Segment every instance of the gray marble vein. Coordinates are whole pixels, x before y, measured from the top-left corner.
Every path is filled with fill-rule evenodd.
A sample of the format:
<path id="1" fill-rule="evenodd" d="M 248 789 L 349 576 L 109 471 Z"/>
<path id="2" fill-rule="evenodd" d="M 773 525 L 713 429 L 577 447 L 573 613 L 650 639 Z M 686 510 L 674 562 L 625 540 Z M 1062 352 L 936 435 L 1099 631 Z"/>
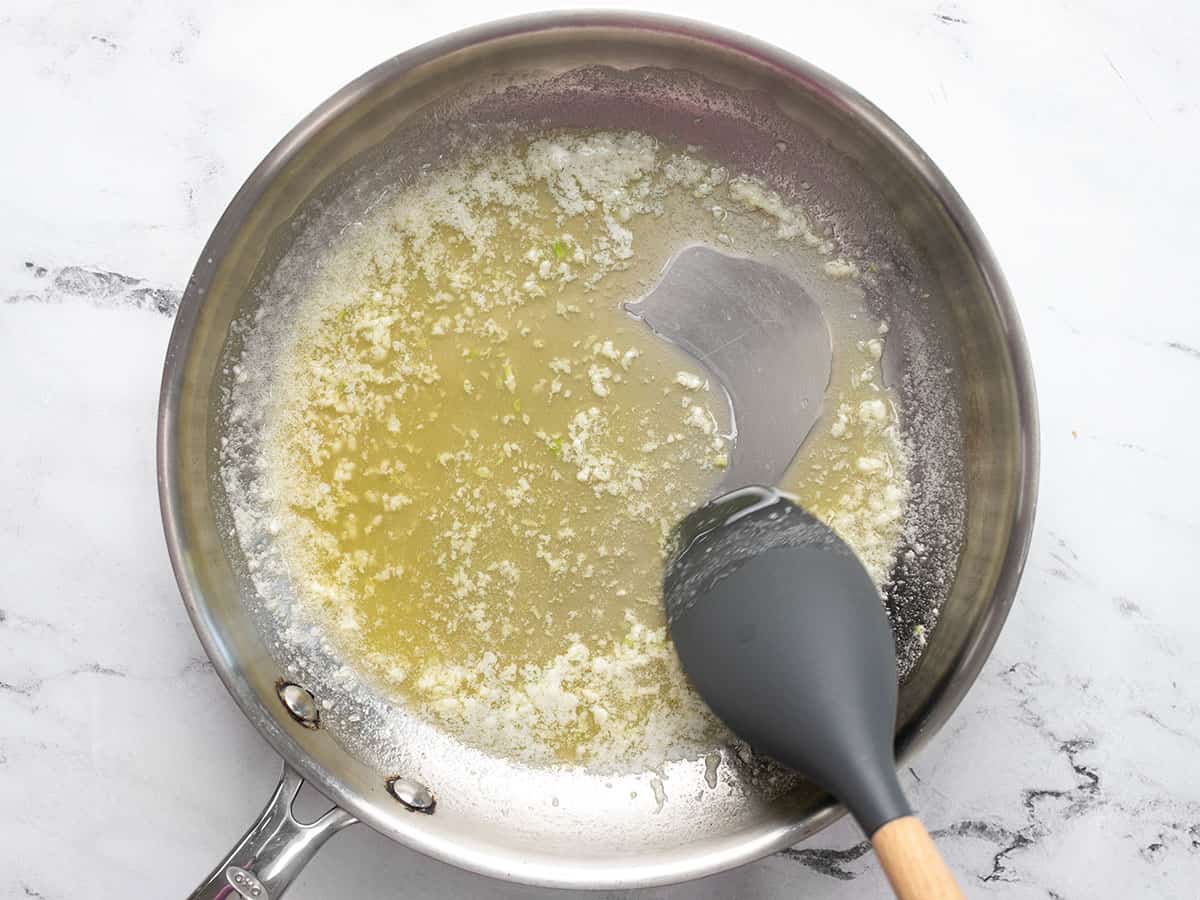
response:
<path id="1" fill-rule="evenodd" d="M 149 310 L 173 317 L 177 310 L 181 296 L 181 291 L 149 285 L 145 280 L 120 273 L 87 266 L 67 265 L 52 270 L 31 261 L 25 261 L 24 266 L 36 281 L 36 289 L 10 294 L 4 301 L 10 303 L 28 302 L 55 303 L 81 301 L 104 307 L 124 307 Z"/>

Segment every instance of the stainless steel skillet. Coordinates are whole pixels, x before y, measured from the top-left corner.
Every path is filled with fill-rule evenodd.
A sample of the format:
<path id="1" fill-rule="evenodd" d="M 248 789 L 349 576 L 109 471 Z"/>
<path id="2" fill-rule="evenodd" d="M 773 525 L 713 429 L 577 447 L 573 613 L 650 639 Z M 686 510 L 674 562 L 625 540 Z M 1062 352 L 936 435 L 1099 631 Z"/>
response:
<path id="1" fill-rule="evenodd" d="M 166 358 L 159 414 L 158 455 L 160 494 L 168 548 L 186 606 L 213 665 L 239 706 L 285 761 L 284 780 L 260 821 L 194 896 L 277 898 L 323 840 L 356 818 L 394 839 L 445 861 L 498 878 L 562 887 L 623 888 L 687 880 L 735 866 L 797 842 L 842 814 L 828 798 L 802 784 L 764 779 L 762 769 L 725 752 L 714 788 L 704 761 L 674 763 L 657 772 L 595 774 L 573 769 L 531 769 L 481 754 L 383 704 L 356 707 L 332 677 L 336 659 L 299 667 L 259 609 L 257 584 L 233 528 L 227 486 L 216 476 L 216 452 L 231 423 L 226 401 L 231 360 L 271 285 L 329 229 L 348 226 L 379 190 L 447 154 L 472 130 L 511 122 L 558 126 L 640 128 L 765 177 L 784 194 L 809 197 L 872 273 L 866 301 L 893 326 L 884 368 L 900 392 L 919 483 L 913 506 L 924 529 L 900 558 L 890 598 L 902 650 L 919 638 L 928 644 L 902 686 L 897 733 L 899 754 L 910 754 L 949 717 L 982 666 L 1011 604 L 1030 538 L 1037 479 L 1037 426 L 1032 374 L 1012 301 L 986 242 L 961 200 L 932 163 L 892 121 L 845 85 L 793 57 L 741 36 L 692 22 L 621 13 L 571 13 L 506 21 L 452 35 L 390 59 L 334 95 L 297 126 L 256 169 L 222 216 L 188 284 Z M 339 807 L 313 827 L 300 827 L 290 815 L 290 799 L 305 778 Z M 940 620 L 928 636 L 911 634 L 909 612 L 940 603 Z"/>

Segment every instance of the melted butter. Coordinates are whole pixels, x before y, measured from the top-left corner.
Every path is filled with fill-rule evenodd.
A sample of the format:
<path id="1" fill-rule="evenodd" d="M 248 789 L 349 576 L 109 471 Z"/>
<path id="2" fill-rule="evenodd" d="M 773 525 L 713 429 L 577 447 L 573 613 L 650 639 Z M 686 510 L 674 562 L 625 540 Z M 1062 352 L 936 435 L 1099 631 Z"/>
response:
<path id="1" fill-rule="evenodd" d="M 622 303 L 642 295 L 675 249 L 698 240 L 750 249 L 774 241 L 812 240 L 801 215 L 744 188 L 729 195 L 728 173 L 685 154 L 670 154 L 640 135 L 563 135 L 493 146 L 412 186 L 333 253 L 315 286 L 280 380 L 271 430 L 272 473 L 283 542 L 302 598 L 318 612 L 346 659 L 390 693 L 475 743 L 530 760 L 628 762 L 712 740 L 716 726 L 685 682 L 665 635 L 660 588 L 662 539 L 673 524 L 710 494 L 727 462 L 730 415 L 722 394 L 689 359 L 623 312 Z M 844 534 L 882 580 L 897 540 L 907 487 L 895 410 L 879 378 L 880 327 L 864 315 L 848 282 L 829 318 L 836 343 L 827 414 L 781 484 Z"/>

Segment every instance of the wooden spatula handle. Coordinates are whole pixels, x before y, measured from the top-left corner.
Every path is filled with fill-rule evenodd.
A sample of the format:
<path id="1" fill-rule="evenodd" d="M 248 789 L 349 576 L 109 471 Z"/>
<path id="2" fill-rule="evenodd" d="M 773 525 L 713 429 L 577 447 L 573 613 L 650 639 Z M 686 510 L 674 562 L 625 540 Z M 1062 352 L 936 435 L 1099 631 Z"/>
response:
<path id="1" fill-rule="evenodd" d="M 963 895 L 924 826 L 914 816 L 906 816 L 889 822 L 878 829 L 871 838 L 871 842 L 898 900 L 963 900 Z"/>

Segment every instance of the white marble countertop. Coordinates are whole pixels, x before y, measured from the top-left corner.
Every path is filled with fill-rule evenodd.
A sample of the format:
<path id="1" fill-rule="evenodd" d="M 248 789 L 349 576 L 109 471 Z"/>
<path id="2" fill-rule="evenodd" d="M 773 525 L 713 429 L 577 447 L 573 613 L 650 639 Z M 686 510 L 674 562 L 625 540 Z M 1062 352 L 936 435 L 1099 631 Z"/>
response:
<path id="1" fill-rule="evenodd" d="M 1200 10 L 1193 3 L 1163 0 L 1149 18 L 1125 2 L 960 3 L 919 0 L 801 4 L 689 2 L 643 4 L 731 26 L 779 44 L 849 81 L 900 122 L 945 170 L 981 222 L 1009 276 L 1032 348 L 1044 429 L 1041 498 L 1029 564 L 1011 617 L 984 672 L 955 717 L 906 772 L 906 786 L 971 895 L 1021 898 L 1196 897 L 1200 874 L 1200 590 L 1190 566 L 1200 550 L 1197 405 L 1200 394 L 1200 164 Z M 205 238 L 243 178 L 295 120 L 366 67 L 416 43 L 481 20 L 534 9 L 530 2 L 429 4 L 357 0 L 335 4 L 57 3 L 8 0 L 0 11 L 0 71 L 7 125 L 0 140 L 0 341 L 0 566 L 0 898 L 184 897 L 255 815 L 277 778 L 278 761 L 225 695 L 188 623 L 166 558 L 155 491 L 153 429 L 161 362 L 177 298 Z M 425 859 L 359 826 L 334 840 L 294 886 L 293 898 L 551 897 L 550 893 L 503 886 Z M 885 894 L 884 880 L 855 827 L 845 819 L 802 847 L 702 882 L 639 893 L 641 898 L 871 897 Z"/>

